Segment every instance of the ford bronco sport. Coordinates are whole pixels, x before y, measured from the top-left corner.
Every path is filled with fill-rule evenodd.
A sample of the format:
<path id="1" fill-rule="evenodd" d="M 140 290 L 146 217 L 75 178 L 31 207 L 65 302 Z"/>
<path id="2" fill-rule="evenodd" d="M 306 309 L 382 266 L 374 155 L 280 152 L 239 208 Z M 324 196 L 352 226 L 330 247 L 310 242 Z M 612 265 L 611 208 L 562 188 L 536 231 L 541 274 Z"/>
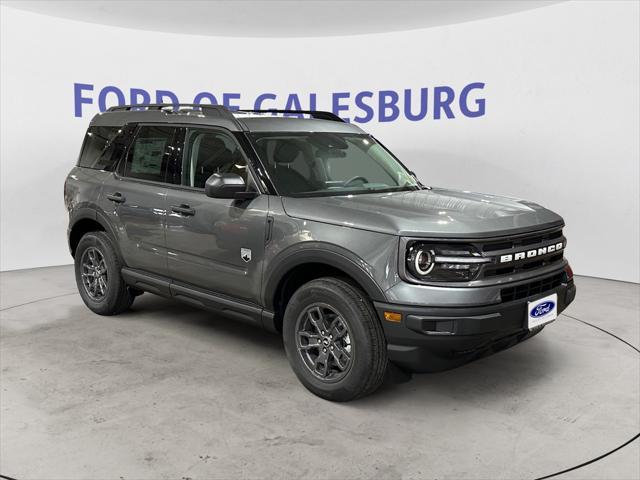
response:
<path id="1" fill-rule="evenodd" d="M 408 371 L 437 371 L 513 345 L 536 334 L 575 298 L 573 275 L 564 255 L 563 218 L 537 204 L 515 199 L 425 186 L 378 140 L 331 113 L 316 111 L 231 111 L 221 106 L 187 105 L 115 106 L 91 119 L 77 166 L 69 173 L 64 191 L 69 217 L 68 238 L 79 292 L 88 308 L 101 315 L 113 315 L 127 310 L 142 291 L 175 298 L 282 334 L 286 354 L 297 377 L 312 392 L 326 399 L 346 401 L 371 393 L 381 385 L 389 363 Z"/>

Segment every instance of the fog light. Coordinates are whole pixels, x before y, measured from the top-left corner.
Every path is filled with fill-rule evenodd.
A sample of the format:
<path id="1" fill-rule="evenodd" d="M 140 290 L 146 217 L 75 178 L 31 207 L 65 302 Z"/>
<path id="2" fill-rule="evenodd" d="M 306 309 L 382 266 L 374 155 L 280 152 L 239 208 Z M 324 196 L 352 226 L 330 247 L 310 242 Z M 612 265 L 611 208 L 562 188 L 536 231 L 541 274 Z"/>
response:
<path id="1" fill-rule="evenodd" d="M 401 313 L 385 311 L 384 314 L 384 319 L 388 321 L 397 323 L 401 322 L 402 317 Z"/>

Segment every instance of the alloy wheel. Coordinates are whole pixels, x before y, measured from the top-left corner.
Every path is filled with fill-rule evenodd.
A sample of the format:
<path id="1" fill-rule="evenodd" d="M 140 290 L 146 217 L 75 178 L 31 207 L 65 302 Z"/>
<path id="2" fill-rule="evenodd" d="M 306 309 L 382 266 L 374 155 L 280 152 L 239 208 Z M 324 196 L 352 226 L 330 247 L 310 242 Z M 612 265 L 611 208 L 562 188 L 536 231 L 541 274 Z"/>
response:
<path id="1" fill-rule="evenodd" d="M 93 301 L 101 301 L 106 295 L 108 287 L 108 276 L 106 264 L 104 257 L 98 248 L 94 247 L 89 247 L 84 252 L 81 261 L 81 275 L 82 281 L 85 291 Z"/>
<path id="2" fill-rule="evenodd" d="M 298 318 L 296 326 L 296 345 L 299 353 L 305 365 L 315 377 L 328 382 L 336 382 L 343 378 L 348 372 L 351 366 L 354 352 L 351 342 L 352 336 L 348 324 L 339 312 L 328 304 L 316 303 L 306 308 Z"/>

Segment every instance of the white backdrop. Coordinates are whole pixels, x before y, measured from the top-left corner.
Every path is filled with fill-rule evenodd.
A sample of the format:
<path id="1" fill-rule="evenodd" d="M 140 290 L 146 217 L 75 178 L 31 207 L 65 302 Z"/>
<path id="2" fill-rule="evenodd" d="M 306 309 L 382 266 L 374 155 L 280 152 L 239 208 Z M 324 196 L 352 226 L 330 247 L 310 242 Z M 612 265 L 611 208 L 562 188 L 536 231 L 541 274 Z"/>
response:
<path id="1" fill-rule="evenodd" d="M 98 92 L 103 86 L 172 90 L 186 103 L 200 91 L 241 93 L 241 106 L 250 108 L 256 95 L 271 91 L 283 99 L 290 92 L 318 94 L 318 108 L 331 109 L 331 92 L 346 92 L 415 89 L 447 85 L 458 91 L 471 82 L 485 82 L 486 115 L 475 118 L 463 117 L 455 108 L 456 118 L 434 120 L 431 113 L 423 120 L 364 124 L 428 184 L 521 197 L 540 203 L 564 215 L 569 243 L 567 253 L 577 274 L 639 282 L 639 136 L 640 8 L 638 2 L 570 2 L 479 21 L 413 31 L 345 37 L 244 39 L 154 33 L 83 23 L 29 13 L 1 6 L 1 157 L 0 268 L 5 270 L 72 263 L 66 247 L 66 215 L 61 194 L 64 178 L 76 160 L 85 129 L 96 108 Z M 74 116 L 74 83 L 94 84 L 94 105 L 84 105 L 82 119 Z"/>

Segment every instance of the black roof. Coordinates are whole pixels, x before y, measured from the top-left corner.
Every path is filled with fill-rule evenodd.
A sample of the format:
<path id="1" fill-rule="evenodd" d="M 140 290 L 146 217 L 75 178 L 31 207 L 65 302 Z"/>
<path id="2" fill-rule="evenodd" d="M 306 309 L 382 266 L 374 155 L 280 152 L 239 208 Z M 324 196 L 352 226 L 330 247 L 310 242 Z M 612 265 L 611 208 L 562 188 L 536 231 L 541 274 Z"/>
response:
<path id="1" fill-rule="evenodd" d="M 172 104 L 147 104 L 145 105 L 128 105 L 113 107 L 105 112 L 97 114 L 91 121 L 91 126 L 121 126 L 127 123 L 143 123 L 193 124 L 222 127 L 232 131 L 249 131 L 258 132 L 281 131 L 291 131 L 308 132 L 312 131 L 342 133 L 364 133 L 359 127 L 345 122 L 332 112 L 300 110 L 237 110 L 233 111 L 223 106 L 184 104 L 176 106 Z"/>

